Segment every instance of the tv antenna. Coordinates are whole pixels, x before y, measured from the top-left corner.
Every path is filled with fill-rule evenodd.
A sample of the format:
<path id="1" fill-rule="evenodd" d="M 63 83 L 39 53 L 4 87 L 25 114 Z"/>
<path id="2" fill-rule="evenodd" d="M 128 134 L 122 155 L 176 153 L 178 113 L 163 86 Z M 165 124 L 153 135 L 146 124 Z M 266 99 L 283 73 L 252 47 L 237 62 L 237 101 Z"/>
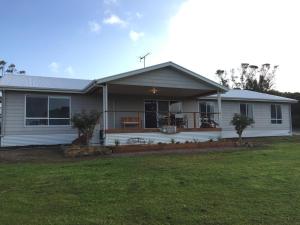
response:
<path id="1" fill-rule="evenodd" d="M 140 63 L 143 59 L 144 67 L 145 69 L 146 63 L 146 58 L 149 54 L 150 56 L 150 52 L 146 54 L 143 56 L 141 56 L 139 57 Z"/>

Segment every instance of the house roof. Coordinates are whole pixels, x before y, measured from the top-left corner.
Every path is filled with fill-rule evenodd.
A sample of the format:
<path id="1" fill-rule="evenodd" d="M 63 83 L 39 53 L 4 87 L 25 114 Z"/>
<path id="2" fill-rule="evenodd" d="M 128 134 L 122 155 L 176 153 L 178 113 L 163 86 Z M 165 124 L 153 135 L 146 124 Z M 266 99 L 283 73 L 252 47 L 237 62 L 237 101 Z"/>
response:
<path id="1" fill-rule="evenodd" d="M 82 93 L 86 92 L 90 90 L 98 84 L 109 83 L 109 82 L 128 77 L 163 68 L 171 68 L 175 69 L 200 80 L 205 83 L 213 87 L 222 91 L 227 91 L 227 88 L 213 81 L 191 71 L 176 64 L 172 62 L 168 62 L 156 65 L 115 75 L 106 77 L 99 79 L 95 80 L 91 80 L 73 79 L 67 78 L 47 77 L 41 76 L 19 75 L 5 75 L 0 78 L 0 88 L 4 89 L 17 90 L 43 91 L 64 92 L 69 92 Z"/>
<path id="2" fill-rule="evenodd" d="M 66 78 L 48 77 L 40 76 L 20 75 L 4 75 L 0 80 L 0 87 L 13 90 L 14 89 L 18 90 L 22 89 L 27 90 L 29 89 L 34 91 L 35 90 L 59 91 L 62 92 L 81 92 L 92 82 L 91 80 L 75 79 Z"/>
<path id="3" fill-rule="evenodd" d="M 172 62 L 165 62 L 167 63 L 163 63 L 151 66 L 144 68 L 131 71 L 115 75 L 102 78 L 98 79 L 97 82 L 98 84 L 107 83 L 120 79 L 121 79 L 141 74 L 155 70 L 169 67 L 175 69 L 193 77 L 202 81 L 203 82 L 223 91 L 229 90 L 225 87 L 207 78 L 187 69 Z"/>
<path id="4" fill-rule="evenodd" d="M 299 101 L 292 99 L 273 95 L 246 90 L 239 90 L 233 89 L 221 95 L 222 100 L 237 101 L 247 101 L 266 102 L 271 102 L 290 103 L 296 103 Z M 218 95 L 211 95 L 201 99 L 216 99 Z"/>

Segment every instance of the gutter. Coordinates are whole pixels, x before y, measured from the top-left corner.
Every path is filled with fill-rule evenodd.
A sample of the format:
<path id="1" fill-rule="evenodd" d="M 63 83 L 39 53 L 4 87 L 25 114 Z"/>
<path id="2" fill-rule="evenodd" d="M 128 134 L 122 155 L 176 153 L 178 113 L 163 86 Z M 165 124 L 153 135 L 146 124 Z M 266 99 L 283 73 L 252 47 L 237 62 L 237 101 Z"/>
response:
<path id="1" fill-rule="evenodd" d="M 281 103 L 289 103 L 291 104 L 298 103 L 298 101 L 293 99 L 289 100 L 278 100 L 272 99 L 274 100 L 270 99 L 257 99 L 241 98 L 230 98 L 222 97 L 222 100 L 225 101 L 241 101 L 258 102 L 265 102 L 270 103 L 274 102 Z M 208 100 L 215 100 L 218 98 L 214 97 L 204 97 L 199 99 Z"/>

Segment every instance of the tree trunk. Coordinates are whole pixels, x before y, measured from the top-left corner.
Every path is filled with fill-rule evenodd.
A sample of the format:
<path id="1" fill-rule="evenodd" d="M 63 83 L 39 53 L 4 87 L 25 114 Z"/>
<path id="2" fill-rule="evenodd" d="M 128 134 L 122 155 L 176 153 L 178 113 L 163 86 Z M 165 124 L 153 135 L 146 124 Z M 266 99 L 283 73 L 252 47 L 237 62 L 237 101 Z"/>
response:
<path id="1" fill-rule="evenodd" d="M 239 145 L 242 146 L 242 136 L 243 135 L 239 134 Z"/>

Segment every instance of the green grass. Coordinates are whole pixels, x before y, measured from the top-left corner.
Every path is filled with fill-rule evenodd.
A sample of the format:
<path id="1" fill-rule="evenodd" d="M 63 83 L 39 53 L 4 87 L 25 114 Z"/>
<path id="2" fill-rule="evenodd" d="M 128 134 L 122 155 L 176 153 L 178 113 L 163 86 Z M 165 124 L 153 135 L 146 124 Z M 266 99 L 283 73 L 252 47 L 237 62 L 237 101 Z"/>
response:
<path id="1" fill-rule="evenodd" d="M 37 163 L 0 164 L 0 224 L 44 224 L 106 224 L 128 225 L 143 224 L 147 225 L 170 224 L 184 225 L 189 224 L 268 224 L 272 225 L 281 224 L 300 224 L 300 141 L 293 139 L 276 141 L 271 147 L 249 151 L 242 150 L 237 152 L 224 153 L 174 155 L 162 155 L 131 157 L 107 158 L 88 161 L 56 163 L 47 164 Z"/>

